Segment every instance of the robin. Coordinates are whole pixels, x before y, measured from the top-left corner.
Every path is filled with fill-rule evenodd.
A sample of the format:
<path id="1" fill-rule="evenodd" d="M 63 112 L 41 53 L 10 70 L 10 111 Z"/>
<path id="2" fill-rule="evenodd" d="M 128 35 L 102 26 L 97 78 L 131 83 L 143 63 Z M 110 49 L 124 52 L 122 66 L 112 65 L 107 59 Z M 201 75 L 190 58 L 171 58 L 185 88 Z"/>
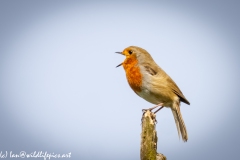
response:
<path id="1" fill-rule="evenodd" d="M 157 107 L 161 107 L 153 113 L 155 113 L 164 107 L 168 107 L 171 108 L 175 121 L 179 137 L 180 135 L 185 143 L 188 139 L 188 136 L 185 124 L 180 111 L 180 102 L 183 102 L 189 105 L 190 104 L 174 81 L 169 77 L 165 71 L 160 68 L 155 62 L 149 53 L 145 50 L 139 47 L 135 46 L 131 46 L 124 49 L 123 52 L 115 52 L 125 56 L 126 57 L 123 63 L 119 64 L 117 67 L 122 65 L 126 73 L 126 77 L 129 84 L 132 89 L 137 95 L 141 97 L 147 101 L 156 105 L 156 106 L 149 109 L 151 110 Z"/>

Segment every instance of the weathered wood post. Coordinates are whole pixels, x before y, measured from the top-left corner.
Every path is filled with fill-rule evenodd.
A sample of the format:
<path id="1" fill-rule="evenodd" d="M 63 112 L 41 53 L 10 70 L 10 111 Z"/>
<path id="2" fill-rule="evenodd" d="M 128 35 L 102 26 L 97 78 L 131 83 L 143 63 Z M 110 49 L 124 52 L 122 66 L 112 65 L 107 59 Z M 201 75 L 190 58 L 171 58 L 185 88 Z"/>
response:
<path id="1" fill-rule="evenodd" d="M 141 141 L 141 145 L 140 154 L 141 160 L 166 160 L 166 158 L 163 154 L 159 153 L 157 153 L 157 133 L 155 129 L 156 117 L 156 115 L 150 111 L 149 110 L 145 110 L 142 117 L 142 126 Z"/>

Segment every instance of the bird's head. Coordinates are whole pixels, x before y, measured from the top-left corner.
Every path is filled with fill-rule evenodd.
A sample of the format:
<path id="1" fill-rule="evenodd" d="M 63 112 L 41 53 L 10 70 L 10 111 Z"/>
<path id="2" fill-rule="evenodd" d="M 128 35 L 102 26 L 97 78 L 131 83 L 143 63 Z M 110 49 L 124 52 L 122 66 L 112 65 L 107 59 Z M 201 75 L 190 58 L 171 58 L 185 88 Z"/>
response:
<path id="1" fill-rule="evenodd" d="M 131 46 L 126 48 L 121 52 L 115 52 L 115 53 L 121 54 L 125 56 L 125 58 L 124 62 L 123 62 L 117 66 L 115 67 L 118 67 L 122 65 L 124 65 L 128 63 L 131 63 L 137 61 L 137 63 L 140 63 L 145 61 L 149 59 L 149 57 L 151 61 L 152 59 L 149 53 L 145 50 L 139 47 L 135 46 Z"/>

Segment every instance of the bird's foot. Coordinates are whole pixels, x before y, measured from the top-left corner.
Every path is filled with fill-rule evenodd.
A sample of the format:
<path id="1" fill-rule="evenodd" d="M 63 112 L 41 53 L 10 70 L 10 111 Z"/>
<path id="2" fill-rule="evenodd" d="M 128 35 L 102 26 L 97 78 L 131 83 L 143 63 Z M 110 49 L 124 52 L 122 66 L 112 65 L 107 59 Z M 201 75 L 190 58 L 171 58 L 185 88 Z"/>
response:
<path id="1" fill-rule="evenodd" d="M 154 123 L 156 124 L 157 123 L 156 116 L 154 113 L 148 110 L 145 110 L 142 115 L 141 122 L 142 122 L 141 125 L 143 124 L 143 119 L 144 121 L 145 116 L 150 116 Z M 148 115 L 145 115 L 146 114 Z"/>
<path id="2" fill-rule="evenodd" d="M 143 114 L 142 117 L 143 117 L 145 113 L 149 110 L 150 111 L 152 116 L 154 116 L 152 119 L 156 120 L 155 121 L 156 124 L 157 122 L 156 117 L 155 119 L 155 114 L 164 107 L 163 104 L 164 103 L 161 103 L 151 108 L 147 109 L 142 109 Z M 161 108 L 159 108 L 154 112 L 151 111 L 156 108 L 159 107 Z M 143 120 L 143 119 L 142 118 L 142 120 Z"/>

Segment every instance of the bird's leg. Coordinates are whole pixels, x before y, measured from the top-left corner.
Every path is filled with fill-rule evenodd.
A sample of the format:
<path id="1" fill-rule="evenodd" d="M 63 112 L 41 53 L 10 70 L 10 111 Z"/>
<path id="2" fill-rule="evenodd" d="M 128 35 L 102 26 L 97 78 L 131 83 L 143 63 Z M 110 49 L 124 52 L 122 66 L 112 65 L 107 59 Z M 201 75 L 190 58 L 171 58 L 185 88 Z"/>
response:
<path id="1" fill-rule="evenodd" d="M 163 108 L 165 106 L 162 106 L 153 113 L 155 114 Z"/>
<path id="2" fill-rule="evenodd" d="M 159 110 L 163 108 L 163 103 L 161 103 L 151 108 L 147 109 L 142 109 L 143 113 L 144 112 L 148 110 L 151 111 L 156 108 L 160 106 L 161 106 L 158 110 L 154 112 L 154 114 L 158 112 Z"/>

